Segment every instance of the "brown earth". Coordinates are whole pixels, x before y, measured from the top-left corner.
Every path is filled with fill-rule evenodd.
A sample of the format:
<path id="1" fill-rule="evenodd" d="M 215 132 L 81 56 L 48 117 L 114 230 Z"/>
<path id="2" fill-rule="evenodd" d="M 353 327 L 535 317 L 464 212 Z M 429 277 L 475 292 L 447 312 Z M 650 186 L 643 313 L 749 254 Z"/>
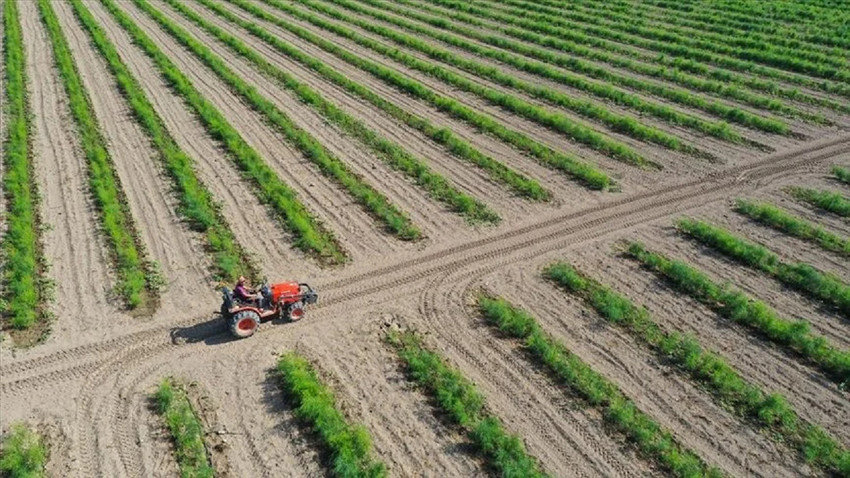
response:
<path id="1" fill-rule="evenodd" d="M 371 431 L 376 458 L 385 462 L 393 476 L 476 476 L 488 474 L 467 440 L 406 377 L 382 338 L 387 326 L 413 327 L 483 392 L 489 407 L 553 476 L 652 476 L 664 474 L 606 427 L 601 416 L 538 370 L 516 346 L 485 325 L 469 302 L 472 292 L 485 287 L 531 310 L 548 332 L 617 385 L 647 413 L 708 462 L 732 475 L 782 476 L 817 475 L 798 455 L 714 402 L 709 395 L 575 299 L 540 279 L 539 270 L 554 259 L 566 260 L 648 308 L 663 328 L 691 333 L 734 365 L 747 380 L 784 395 L 804 420 L 825 427 L 847 447 L 850 443 L 850 399 L 820 373 L 680 294 L 614 251 L 620 241 L 638 239 L 738 286 L 789 317 L 810 320 L 813 329 L 841 348 L 849 347 L 847 319 L 763 275 L 709 252 L 674 233 L 672 221 L 684 215 L 710 220 L 775 250 L 784 260 L 803 260 L 850 281 L 850 268 L 844 258 L 754 224 L 730 210 L 733 197 L 765 198 L 843 235 L 850 234 L 848 221 L 815 211 L 790 199 L 782 188 L 794 184 L 846 191 L 846 187 L 825 177 L 832 164 L 850 162 L 850 134 L 831 134 L 770 155 L 742 153 L 721 164 L 708 164 L 640 146 L 668 166 L 662 173 L 641 172 L 598 156 L 536 126 L 450 89 L 439 90 L 560 149 L 578 152 L 621 178 L 622 193 L 590 193 L 527 157 L 276 28 L 268 29 L 404 107 L 456 132 L 492 156 L 538 179 L 556 195 L 552 204 L 531 204 L 510 195 L 475 168 L 461 163 L 433 143 L 230 26 L 231 32 L 344 109 L 416 154 L 463 189 L 491 204 L 506 219 L 498 227 L 470 228 L 350 138 L 158 1 L 152 2 L 224 56 L 231 67 L 411 216 L 429 239 L 408 245 L 387 236 L 341 188 L 330 182 L 187 51 L 129 2 L 119 3 L 225 115 L 352 254 L 347 266 L 325 270 L 293 248 L 279 223 L 255 197 L 226 154 L 158 75 L 156 69 L 98 2 L 86 2 L 180 145 L 193 159 L 200 178 L 218 200 L 239 242 L 253 253 L 269 280 L 297 278 L 316 286 L 321 297 L 302 322 L 267 324 L 250 340 L 232 340 L 217 313 L 219 304 L 200 241 L 178 220 L 168 178 L 66 2 L 55 6 L 93 101 L 144 243 L 169 280 L 160 309 L 147 321 L 123 313 L 111 293 L 111 273 L 86 184 L 86 170 L 35 2 L 21 2 L 33 119 L 36 168 L 42 194 L 46 252 L 57 287 L 53 331 L 47 342 L 26 350 L 0 344 L 0 429 L 22 419 L 38 424 L 52 443 L 48 472 L 54 476 L 177 476 L 170 442 L 151 406 L 150 395 L 163 377 L 171 375 L 190 383 L 190 397 L 206 425 L 207 443 L 221 472 L 229 476 L 323 476 L 327 459 L 284 400 L 273 371 L 278 354 L 293 349 L 310 359 L 336 394 L 345 414 Z M 419 79 L 418 75 L 377 57 L 373 59 Z M 191 1 L 189 6 L 211 19 L 218 18 Z"/>

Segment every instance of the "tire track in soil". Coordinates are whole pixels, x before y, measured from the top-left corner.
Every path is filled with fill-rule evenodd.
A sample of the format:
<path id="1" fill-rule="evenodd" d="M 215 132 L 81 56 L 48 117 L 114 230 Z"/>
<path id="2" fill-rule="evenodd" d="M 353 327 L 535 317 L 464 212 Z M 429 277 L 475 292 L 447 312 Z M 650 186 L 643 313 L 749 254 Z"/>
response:
<path id="1" fill-rule="evenodd" d="M 498 268 L 520 261 L 526 261 L 542 254 L 593 239 L 615 231 L 657 219 L 727 197 L 731 191 L 738 189 L 746 176 L 753 181 L 776 175 L 794 174 L 795 169 L 823 162 L 831 157 L 836 149 L 850 150 L 845 136 L 823 141 L 800 150 L 770 157 L 749 167 L 732 168 L 707 180 L 662 188 L 657 192 L 625 197 L 576 213 L 553 215 L 532 224 L 442 250 L 361 272 L 356 269 L 333 274 L 340 279 L 317 284 L 324 298 L 314 309 L 319 310 L 345 304 L 355 299 L 361 300 L 417 283 L 439 274 L 447 274 L 462 267 L 480 263 L 482 268 Z M 169 326 L 160 326 L 100 343 L 70 349 L 34 359 L 12 362 L 0 369 L 0 376 L 22 369 L 27 375 L 0 382 L 2 394 L 13 391 L 17 394 L 43 386 L 41 368 L 72 359 L 64 368 L 50 372 L 55 381 L 72 378 L 75 374 L 65 372 L 77 368 L 92 355 L 107 354 L 100 362 L 105 366 L 122 354 L 108 355 L 111 350 L 126 350 L 150 349 L 146 356 L 157 353 L 182 340 L 198 341 L 226 335 L 222 323 L 207 316 L 183 320 Z M 163 336 L 170 331 L 172 335 L 169 340 Z"/>
<path id="2" fill-rule="evenodd" d="M 463 372 L 485 393 L 488 405 L 505 423 L 510 432 L 518 434 L 529 449 L 529 453 L 537 458 L 545 470 L 555 476 L 644 476 L 652 474 L 651 468 L 640 462 L 632 452 L 609 438 L 602 429 L 599 419 L 594 413 L 577 407 L 543 376 L 532 371 L 522 358 L 517 359 L 518 349 L 494 338 L 488 326 L 474 319 L 477 315 L 468 308 L 469 294 L 481 271 L 477 269 L 474 273 L 458 272 L 432 281 L 420 301 L 420 312 L 429 330 L 440 337 L 436 342 L 442 347 L 449 343 L 452 351 L 445 356 L 468 365 Z"/>
<path id="3" fill-rule="evenodd" d="M 286 141 L 257 113 L 229 90 L 228 86 L 190 52 L 179 44 L 154 21 L 131 2 L 122 2 L 118 5 L 158 46 L 190 80 L 199 92 L 218 109 L 230 123 L 261 156 L 283 181 L 295 191 L 298 198 L 312 214 L 334 233 L 353 260 L 363 259 L 366 255 L 399 248 L 399 241 L 383 233 L 378 225 L 342 188 L 319 173 L 310 161 Z"/>

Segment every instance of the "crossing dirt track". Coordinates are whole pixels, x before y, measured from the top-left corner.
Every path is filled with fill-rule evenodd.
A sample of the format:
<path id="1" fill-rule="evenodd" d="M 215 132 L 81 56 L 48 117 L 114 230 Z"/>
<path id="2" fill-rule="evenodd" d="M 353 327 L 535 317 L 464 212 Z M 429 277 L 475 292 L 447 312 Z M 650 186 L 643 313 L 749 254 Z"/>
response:
<path id="1" fill-rule="evenodd" d="M 359 466 L 388 476 L 697 476 L 850 476 L 850 37 L 838 26 L 850 16 L 837 2 L 620 1 L 280 0 L 2 0 L 2 95 L 2 338 L 0 356 L 0 462 L 20 451 L 10 438 L 21 423 L 40 438 L 48 453 L 39 468 L 48 476 L 344 476 L 339 464 L 346 456 L 304 410 L 284 365 L 288 352 L 303 359 L 335 397 L 332 405 L 371 441 Z M 243 275 L 259 281 L 295 280 L 313 285 L 320 297 L 301 321 L 272 320 L 247 339 L 234 339 L 221 315 L 220 287 Z M 459 395 L 456 379 L 475 388 L 484 406 L 465 422 L 420 376 L 397 342 L 407 331 L 458 374 L 433 380 Z M 165 415 L 162 388 L 170 376 L 199 424 L 196 465 Z M 500 325 L 484 305 L 494 299 L 526 312 L 534 326 Z M 489 416 L 518 442 L 492 441 L 488 452 L 477 413 Z"/>

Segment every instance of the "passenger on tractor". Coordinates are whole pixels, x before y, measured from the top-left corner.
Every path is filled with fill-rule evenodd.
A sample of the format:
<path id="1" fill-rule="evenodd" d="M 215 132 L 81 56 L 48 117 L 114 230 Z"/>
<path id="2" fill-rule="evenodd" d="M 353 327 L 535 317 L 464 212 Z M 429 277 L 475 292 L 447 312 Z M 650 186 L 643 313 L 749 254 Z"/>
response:
<path id="1" fill-rule="evenodd" d="M 262 295 L 246 287 L 246 279 L 244 276 L 240 276 L 233 291 L 234 297 L 241 302 L 258 305 L 262 299 Z"/>

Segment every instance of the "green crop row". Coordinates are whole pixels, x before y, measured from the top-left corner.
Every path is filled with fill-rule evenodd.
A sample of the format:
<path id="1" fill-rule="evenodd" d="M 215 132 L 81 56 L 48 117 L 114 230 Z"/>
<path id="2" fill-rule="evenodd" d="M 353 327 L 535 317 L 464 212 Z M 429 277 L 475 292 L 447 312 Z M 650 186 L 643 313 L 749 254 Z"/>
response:
<path id="1" fill-rule="evenodd" d="M 688 219 L 682 219 L 676 222 L 678 230 L 702 244 L 712 248 L 737 261 L 772 276 L 783 283 L 812 297 L 834 305 L 846 316 L 850 317 L 850 287 L 834 274 L 823 272 L 806 263 L 783 263 L 778 256 L 763 246 L 745 240 L 723 229 L 704 222 Z"/>
<path id="2" fill-rule="evenodd" d="M 569 264 L 557 262 L 548 266 L 543 272 L 544 276 L 568 292 L 578 296 L 597 311 L 604 319 L 627 330 L 631 335 L 654 351 L 661 361 L 670 361 L 711 393 L 720 406 L 731 409 L 742 418 L 749 420 L 768 431 L 768 435 L 797 449 L 808 462 L 832 471 L 841 471 L 850 464 L 850 455 L 837 440 L 820 427 L 803 422 L 784 396 L 775 393 L 769 394 L 757 386 L 746 381 L 734 367 L 714 352 L 706 351 L 696 338 L 664 331 L 652 318 L 645 308 L 634 305 L 630 300 L 587 276 Z"/>
<path id="3" fill-rule="evenodd" d="M 536 319 L 523 310 L 515 307 L 505 300 L 481 295 L 478 299 L 479 310 L 487 321 L 509 337 L 521 340 L 525 350 L 561 383 L 583 398 L 591 406 L 600 410 L 603 418 L 611 427 L 636 445 L 640 451 L 675 476 L 724 476 L 718 469 L 707 466 L 700 457 L 677 442 L 672 434 L 639 409 L 617 386 L 595 371 L 558 341 L 544 332 Z"/>
<path id="4" fill-rule="evenodd" d="M 533 4 L 519 0 L 505 0 L 506 4 L 560 19 L 570 20 L 583 24 L 587 31 L 605 35 L 612 39 L 656 51 L 700 60 L 763 74 L 768 73 L 782 79 L 797 78 L 791 72 L 817 77 L 815 81 L 832 80 L 845 83 L 850 80 L 850 72 L 844 67 L 795 58 L 786 54 L 777 54 L 772 52 L 723 46 L 699 38 L 689 39 L 669 32 L 664 28 L 647 28 L 632 24 L 625 20 L 611 20 L 598 14 L 584 13 L 575 8 L 565 9 L 547 7 L 538 2 Z"/>
<path id="5" fill-rule="evenodd" d="M 252 184 L 259 199 L 271 208 L 281 219 L 285 226 L 294 236 L 294 245 L 308 253 L 328 262 L 341 264 L 345 259 L 345 255 L 331 234 L 323 229 L 298 200 L 294 191 L 289 188 L 264 161 L 260 155 L 251 147 L 215 106 L 203 97 L 190 81 L 150 38 L 127 14 L 120 9 L 114 0 L 100 0 L 123 29 L 127 31 L 135 44 L 152 60 L 165 80 L 195 114 L 205 127 L 209 135 L 220 143 L 243 174 Z"/>
<path id="6" fill-rule="evenodd" d="M 713 38 L 728 42 L 732 45 L 758 48 L 762 45 L 773 45 L 805 52 L 816 52 L 830 54 L 832 49 L 828 46 L 782 34 L 767 32 L 763 29 L 737 23 L 726 15 L 719 13 L 702 13 L 691 16 L 684 16 L 674 9 L 660 8 L 649 3 L 640 4 L 640 10 L 632 8 L 630 4 L 622 3 L 618 11 L 622 13 L 628 12 L 654 23 L 672 24 L 685 28 L 684 33 L 691 35 L 699 33 L 710 32 Z M 609 8 L 615 7 L 609 3 Z"/>
<path id="7" fill-rule="evenodd" d="M 174 444 L 174 454 L 182 477 L 203 478 L 212 478 L 215 474 L 215 469 L 211 466 L 204 442 L 205 431 L 199 418 L 196 414 L 181 384 L 171 378 L 166 378 L 161 382 L 154 395 L 155 403 Z"/>
<path id="8" fill-rule="evenodd" d="M 706 31 L 684 31 L 672 26 L 670 22 L 647 24 L 639 21 L 635 12 L 619 13 L 615 12 L 606 4 L 580 5 L 572 4 L 567 7 L 580 14 L 577 18 L 584 18 L 599 25 L 621 28 L 628 24 L 628 31 L 643 37 L 686 46 L 715 53 L 739 58 L 805 74 L 828 78 L 846 79 L 846 59 L 815 51 L 782 47 L 772 42 L 753 42 L 735 36 L 727 37 Z M 557 5 L 559 10 L 563 11 L 564 5 L 559 2 L 543 2 L 549 5 Z"/>
<path id="9" fill-rule="evenodd" d="M 403 240 L 412 240 L 421 237 L 421 232 L 411 222 L 408 216 L 403 213 L 385 197 L 352 171 L 311 135 L 300 127 L 271 101 L 262 96 L 255 87 L 245 81 L 227 66 L 226 62 L 167 16 L 154 8 L 145 0 L 140 0 L 135 3 L 176 40 L 190 51 L 225 83 L 235 95 L 242 98 L 247 104 L 264 117 L 269 124 L 279 132 L 309 160 L 315 163 L 323 174 L 344 187 L 349 194 L 377 219 L 383 223 L 385 229 Z"/>
<path id="10" fill-rule="evenodd" d="M 38 5 L 41 19 L 47 30 L 54 55 L 54 59 L 67 95 L 72 117 L 78 132 L 78 139 L 88 163 L 89 187 L 99 214 L 102 230 L 106 237 L 118 274 L 116 289 L 130 308 L 147 307 L 158 291 L 153 265 L 146 262 L 142 243 L 132 217 L 111 157 L 108 151 L 92 106 L 73 58 L 65 36 L 49 0 L 39 0 Z"/>
<path id="11" fill-rule="evenodd" d="M 331 68 L 319 60 L 255 24 L 240 17 L 216 3 L 206 0 L 196 0 L 201 4 L 213 11 L 224 19 L 243 28 L 251 34 L 286 56 L 301 63 L 351 93 L 360 97 L 394 118 L 419 131 L 435 142 L 442 145 L 457 158 L 471 163 L 485 171 L 495 181 L 509 186 L 516 194 L 536 200 L 548 200 L 551 195 L 536 181 L 527 177 L 485 154 L 446 128 L 437 128 L 426 119 L 408 112 L 362 85 Z M 269 72 L 286 83 L 281 70 L 275 68 Z M 265 63 L 260 58 L 258 62 Z"/>
<path id="12" fill-rule="evenodd" d="M 523 16 L 504 14 L 494 9 L 479 8 L 466 2 L 454 0 L 431 0 L 431 2 L 460 13 L 452 14 L 454 18 L 475 25 L 498 31 L 515 38 L 591 59 L 605 62 L 643 74 L 682 84 L 688 87 L 712 92 L 740 100 L 744 97 L 750 97 L 749 93 L 738 88 L 739 84 L 754 90 L 763 91 L 770 95 L 804 102 L 843 112 L 850 112 L 850 106 L 832 100 L 803 93 L 795 88 L 788 88 L 756 77 L 735 74 L 727 70 L 711 68 L 691 60 L 680 58 L 654 55 L 629 49 L 617 43 L 584 33 L 574 28 L 551 25 L 539 20 L 530 20 Z M 762 104 L 779 103 L 775 100 L 755 100 Z M 708 77 L 703 81 L 686 73 Z M 496 23 L 484 23 L 482 17 Z M 641 61 L 632 61 L 629 56 Z M 416 7 L 423 8 L 418 2 Z"/>
<path id="13" fill-rule="evenodd" d="M 841 254 L 850 257 L 850 239 L 841 237 L 829 231 L 818 225 L 805 220 L 767 203 L 759 203 L 738 199 L 735 205 L 735 210 L 741 214 L 745 215 L 756 221 L 793 236 L 819 245 L 823 249 Z"/>
<path id="14" fill-rule="evenodd" d="M 0 475 L 11 478 L 41 478 L 47 475 L 45 468 L 48 456 L 48 448 L 42 436 L 22 423 L 12 424 L 10 431 L 0 441 Z"/>
<path id="15" fill-rule="evenodd" d="M 342 413 L 338 410 L 333 392 L 322 383 L 307 360 L 291 352 L 282 356 L 278 362 L 277 369 L 283 390 L 294 406 L 294 414 L 309 425 L 318 435 L 323 445 L 330 451 L 333 475 L 341 477 L 383 477 L 388 475 L 384 463 L 374 461 L 371 455 L 371 439 L 367 430 L 362 426 L 348 423 Z"/>
<path id="16" fill-rule="evenodd" d="M 850 169 L 846 168 L 847 167 L 834 166 L 831 171 L 832 175 L 838 180 L 846 184 L 850 184 Z"/>
<path id="17" fill-rule="evenodd" d="M 556 111 L 536 105 L 519 97 L 485 86 L 480 83 L 457 74 L 433 62 L 421 60 L 396 48 L 390 47 L 338 24 L 330 22 L 304 11 L 294 9 L 295 15 L 316 25 L 350 39 L 363 46 L 455 87 L 476 95 L 493 104 L 562 134 L 574 141 L 581 143 L 621 161 L 637 165 L 646 165 L 647 159 L 622 142 L 611 139 L 591 128 L 579 123 Z M 557 91 L 520 80 L 495 68 L 471 60 L 467 60 L 444 49 L 435 47 L 415 37 L 401 33 L 371 21 L 363 20 L 325 5 L 307 0 L 299 0 L 299 4 L 339 21 L 351 24 L 390 40 L 397 44 L 415 49 L 436 60 L 449 64 L 507 87 L 522 91 L 600 122 L 612 129 L 642 140 L 656 143 L 673 150 L 698 155 L 706 155 L 676 138 L 662 131 L 644 125 L 635 119 L 612 113 L 605 108 L 588 101 L 576 99 Z"/>
<path id="18" fill-rule="evenodd" d="M 501 12 L 548 25 L 577 30 L 589 36 L 599 37 L 609 40 L 656 52 L 656 58 L 662 55 L 672 57 L 668 64 L 684 68 L 700 69 L 699 64 L 708 63 L 727 69 L 753 74 L 831 93 L 835 93 L 850 97 L 850 86 L 841 83 L 798 75 L 735 58 L 703 51 L 688 47 L 640 37 L 623 31 L 619 28 L 611 28 L 590 24 L 559 15 L 557 11 L 525 2 L 510 0 L 498 5 L 480 0 L 472 0 L 471 4 L 478 5 L 484 4 Z M 621 51 L 634 51 L 627 48 L 621 48 Z"/>
<path id="19" fill-rule="evenodd" d="M 641 91 L 645 91 L 683 105 L 698 108 L 727 120 L 772 133 L 789 134 L 788 125 L 780 121 L 763 117 L 719 103 L 708 101 L 704 98 L 681 89 L 674 89 L 626 75 L 619 75 L 607 69 L 598 67 L 577 59 L 486 34 L 474 29 L 464 28 L 450 23 L 443 17 L 433 17 L 376 0 L 358 0 L 381 10 L 367 10 L 348 0 L 329 0 L 351 9 L 464 49 L 480 56 L 492 58 L 527 72 L 538 75 L 593 94 L 616 103 L 657 117 L 673 124 L 688 127 L 729 141 L 741 141 L 740 137 L 726 125 L 709 122 L 675 111 L 671 107 L 644 100 L 637 96 L 615 88 L 608 84 L 599 84 L 565 71 L 579 72 L 597 79 Z M 495 46 L 499 48 L 485 48 L 460 37 L 442 33 L 384 14 L 385 10 Z M 508 53 L 503 50 L 509 50 L 519 54 L 562 67 L 562 70 L 550 68 L 546 64 L 527 60 L 522 57 Z"/>
<path id="20" fill-rule="evenodd" d="M 575 178 L 594 189 L 605 189 L 613 183 L 608 176 L 591 165 L 567 155 L 553 150 L 521 133 L 509 129 L 489 116 L 480 113 L 448 97 L 440 95 L 422 84 L 381 65 L 349 52 L 333 42 L 270 13 L 244 0 L 226 0 L 258 18 L 269 22 L 286 30 L 355 66 L 364 70 L 404 93 L 428 102 L 439 110 L 468 123 L 483 133 L 490 134 L 522 151 L 526 152 L 546 166 L 563 172 Z M 277 7 L 285 11 L 292 8 L 287 4 L 277 2 Z M 438 129 L 433 133 L 441 136 L 446 129 Z"/>
<path id="21" fill-rule="evenodd" d="M 399 145 L 381 136 L 362 122 L 338 108 L 310 87 L 265 60 L 263 56 L 229 33 L 207 21 L 195 12 L 179 2 L 167 0 L 170 5 L 187 18 L 225 44 L 237 54 L 254 64 L 258 70 L 284 87 L 294 92 L 302 102 L 316 109 L 326 118 L 369 147 L 383 160 L 415 181 L 436 199 L 444 203 L 453 210 L 463 215 L 471 222 L 498 222 L 499 216 L 484 204 L 459 191 L 444 177 L 431 171 L 426 164 L 413 157 Z M 249 100 L 252 104 L 270 113 L 267 117 L 284 132 L 303 148 L 306 156 L 317 162 L 323 172 L 330 173 L 378 217 L 383 219 L 390 229 L 403 239 L 416 239 L 422 234 L 381 195 L 348 170 L 342 162 L 328 153 L 312 138 L 292 123 L 281 123 L 288 118 L 281 111 L 254 93 Z M 226 73 L 219 58 L 214 58 L 209 50 L 204 51 L 198 42 L 188 38 L 183 37 L 199 55 L 203 54 L 222 74 Z M 222 78 L 229 82 L 235 79 L 229 75 Z M 244 84 L 233 84 L 242 91 Z"/>
<path id="22" fill-rule="evenodd" d="M 799 200 L 807 203 L 825 211 L 844 217 L 850 217 L 850 201 L 839 193 L 823 190 L 799 187 L 793 187 L 788 190 L 792 196 Z"/>
<path id="23" fill-rule="evenodd" d="M 204 234 L 207 250 L 213 255 L 215 276 L 221 280 L 232 281 L 244 274 L 256 277 L 258 273 L 249 256 L 238 243 L 220 211 L 220 207 L 199 179 L 194 169 L 193 160 L 180 148 L 167 130 L 161 117 L 156 112 L 137 79 L 131 73 L 121 58 L 116 48 L 81 0 L 70 0 L 77 19 L 86 30 L 93 44 L 100 53 L 113 75 L 119 89 L 126 99 L 138 122 L 156 148 L 163 166 L 171 178 L 179 201 L 178 213 L 185 219 L 193 230 Z"/>
<path id="24" fill-rule="evenodd" d="M 421 337 L 413 332 L 395 332 L 387 335 L 387 341 L 393 346 L 406 367 L 409 378 L 423 388 L 433 397 L 443 412 L 457 425 L 464 430 L 477 451 L 484 457 L 486 464 L 502 477 L 531 478 L 547 476 L 541 472 L 535 459 L 528 455 L 519 437 L 508 433 L 499 419 L 485 410 L 484 398 L 471 382 L 461 374 L 459 370 L 451 368 L 441 356 L 423 345 Z"/>
<path id="25" fill-rule="evenodd" d="M 667 280 L 677 289 L 691 296 L 722 316 L 746 327 L 762 336 L 774 344 L 781 346 L 807 360 L 838 384 L 850 384 L 850 352 L 838 349 L 832 345 L 823 337 L 812 333 L 808 322 L 790 320 L 782 318 L 764 302 L 752 299 L 744 293 L 735 289 L 729 284 L 719 284 L 714 282 L 705 274 L 684 262 L 671 260 L 660 254 L 649 251 L 640 243 L 630 243 L 626 254 Z"/>
<path id="26" fill-rule="evenodd" d="M 2 191 L 6 199 L 5 229 L 0 246 L 2 257 L 3 301 L 2 316 L 14 329 L 27 329 L 46 317 L 42 310 L 44 300 L 45 267 L 40 238 L 40 230 L 38 209 L 39 205 L 37 187 L 34 176 L 30 138 L 31 129 L 27 97 L 24 49 L 19 15 L 16 0 L 4 0 L 3 58 L 5 70 L 4 90 L 0 94 L 5 100 L 4 105 L 7 121 L 2 130 L 3 151 L 2 160 L 3 164 Z"/>

